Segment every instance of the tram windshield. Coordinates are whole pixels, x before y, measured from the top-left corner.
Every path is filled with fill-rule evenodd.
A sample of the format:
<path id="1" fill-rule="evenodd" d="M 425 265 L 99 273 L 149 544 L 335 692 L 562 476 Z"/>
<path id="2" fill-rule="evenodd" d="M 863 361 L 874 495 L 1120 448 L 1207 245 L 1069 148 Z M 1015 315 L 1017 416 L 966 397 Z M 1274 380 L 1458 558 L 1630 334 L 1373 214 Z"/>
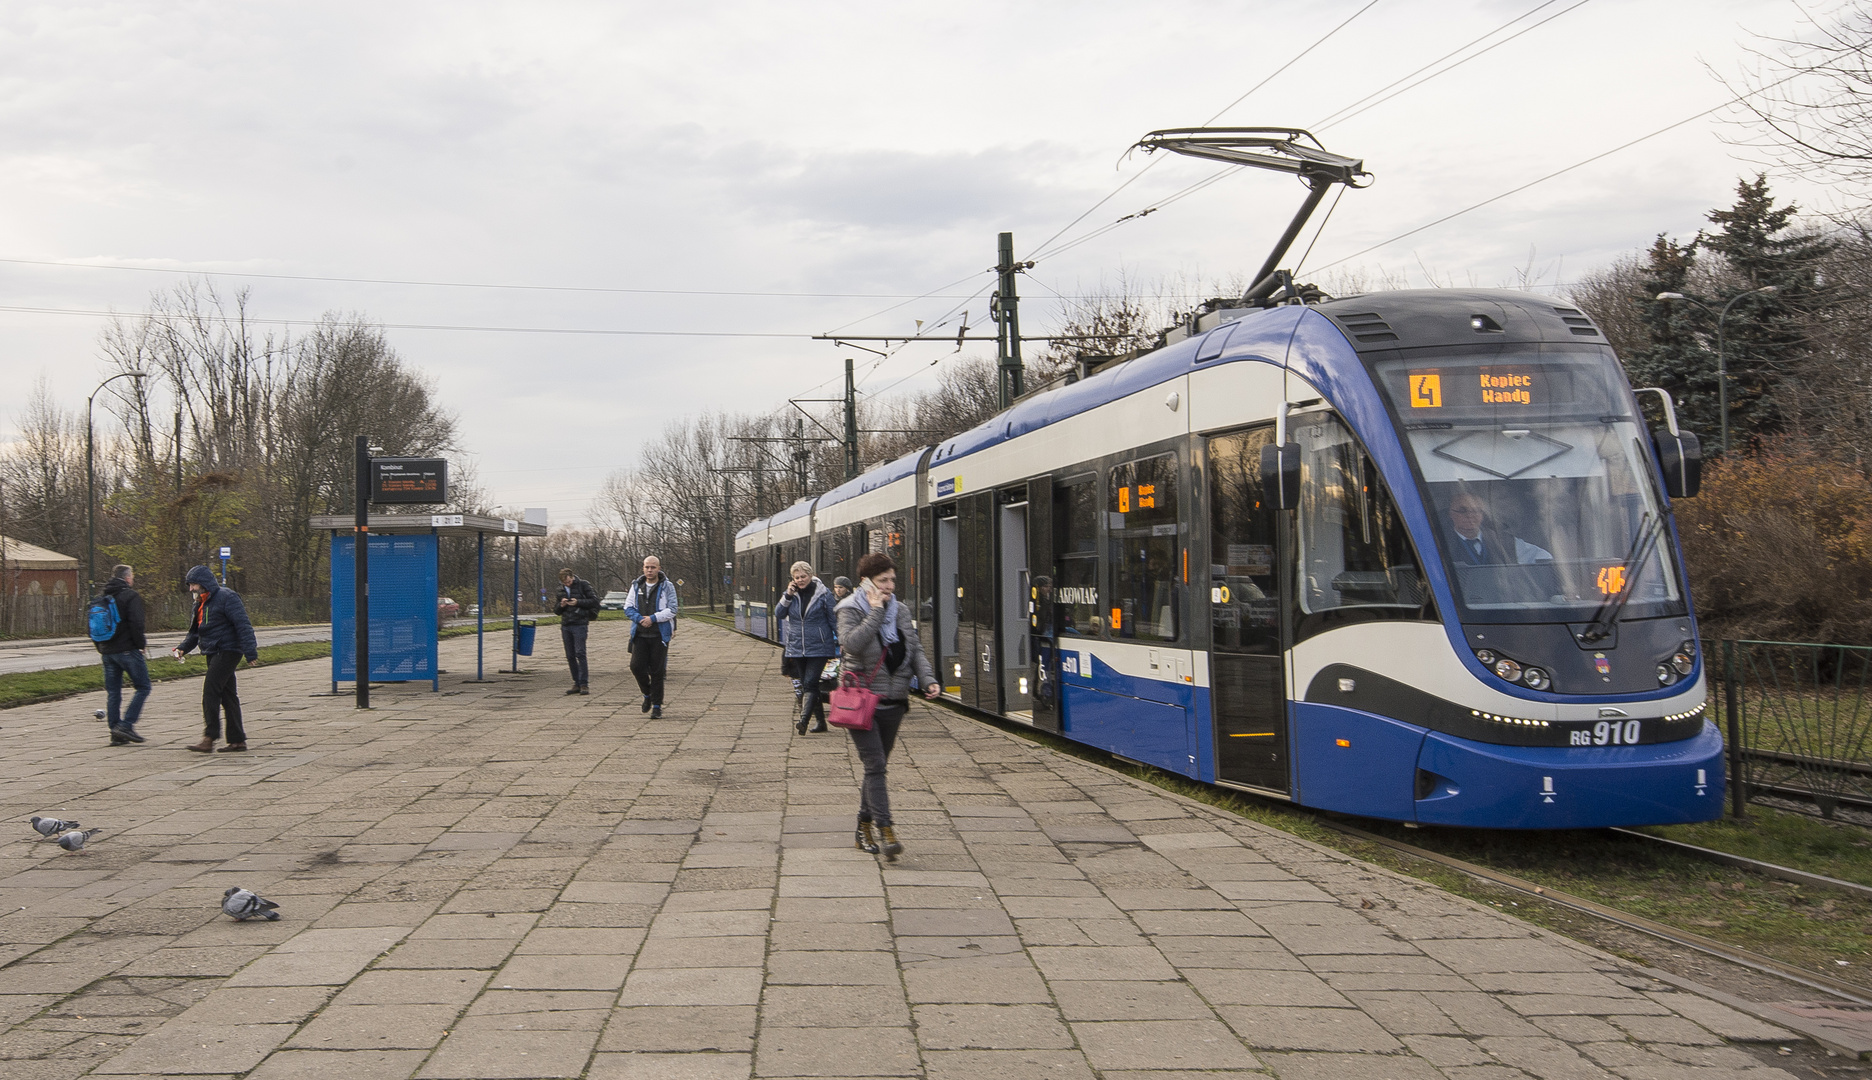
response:
<path id="1" fill-rule="evenodd" d="M 1374 374 L 1390 401 L 1425 488 L 1426 508 L 1466 622 L 1590 620 L 1606 601 L 1624 601 L 1624 617 L 1675 615 L 1684 611 L 1680 580 L 1665 529 L 1647 438 L 1616 361 L 1598 349 L 1587 352 L 1501 352 L 1379 362 Z"/>

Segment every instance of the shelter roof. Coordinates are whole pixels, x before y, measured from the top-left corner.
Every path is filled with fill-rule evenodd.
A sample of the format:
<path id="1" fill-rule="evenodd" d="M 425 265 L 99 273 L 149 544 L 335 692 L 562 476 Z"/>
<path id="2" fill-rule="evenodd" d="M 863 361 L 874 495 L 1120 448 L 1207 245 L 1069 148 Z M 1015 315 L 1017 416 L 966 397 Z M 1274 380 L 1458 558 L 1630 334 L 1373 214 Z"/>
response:
<path id="1" fill-rule="evenodd" d="M 369 532 L 386 535 L 434 532 L 438 535 L 471 537 L 480 534 L 513 535 L 543 538 L 547 533 L 547 526 L 518 519 L 510 519 L 468 514 L 371 514 L 368 518 Z M 311 527 L 318 530 L 352 531 L 356 525 L 354 515 L 313 515 L 310 519 Z"/>

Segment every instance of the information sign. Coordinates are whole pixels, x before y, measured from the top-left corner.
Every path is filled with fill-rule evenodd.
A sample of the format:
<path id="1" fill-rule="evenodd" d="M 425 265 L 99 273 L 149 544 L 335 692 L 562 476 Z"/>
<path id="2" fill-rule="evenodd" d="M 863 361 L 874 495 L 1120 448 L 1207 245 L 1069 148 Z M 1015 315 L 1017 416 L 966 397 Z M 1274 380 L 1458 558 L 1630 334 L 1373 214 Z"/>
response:
<path id="1" fill-rule="evenodd" d="M 440 503 L 448 501 L 447 482 L 447 461 L 443 459 L 388 457 L 371 458 L 371 501 L 378 503 Z"/>
<path id="2" fill-rule="evenodd" d="M 222 546 L 219 550 L 219 558 L 225 560 L 231 558 L 231 546 Z"/>

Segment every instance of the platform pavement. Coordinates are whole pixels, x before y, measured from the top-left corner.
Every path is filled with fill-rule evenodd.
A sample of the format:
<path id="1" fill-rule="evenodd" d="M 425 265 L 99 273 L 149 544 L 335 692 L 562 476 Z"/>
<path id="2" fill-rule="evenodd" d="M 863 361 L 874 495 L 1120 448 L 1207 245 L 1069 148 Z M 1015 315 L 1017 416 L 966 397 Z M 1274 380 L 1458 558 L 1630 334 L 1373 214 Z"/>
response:
<path id="1" fill-rule="evenodd" d="M 790 691 L 768 647 L 688 620 L 674 650 L 664 719 L 644 716 L 624 665 L 622 626 L 594 627 L 592 697 L 566 697 L 555 641 L 543 635 L 534 675 L 469 686 L 473 642 L 446 642 L 444 693 L 417 684 L 378 689 L 373 713 L 325 695 L 328 667 L 313 661 L 242 672 L 253 750 L 246 755 L 188 755 L 198 683 L 158 684 L 142 747 L 107 748 L 87 698 L 0 712 L 0 810 L 11 823 L 0 857 L 0 1079 L 112 1076 L 681 1078 L 916 1076 L 1000 1080 L 1272 1075 L 1283 1080 L 1551 1080 L 1788 1077 L 1726 1039 L 1784 1038 L 1762 1022 L 1444 892 L 1151 788 L 938 708 L 914 705 L 890 777 L 906 854 L 894 865 L 851 849 L 857 761 L 842 735 L 794 735 Z M 51 811 L 105 829 L 81 854 L 36 841 L 23 818 Z M 279 901 L 281 921 L 233 923 L 216 906 L 230 883 Z"/>

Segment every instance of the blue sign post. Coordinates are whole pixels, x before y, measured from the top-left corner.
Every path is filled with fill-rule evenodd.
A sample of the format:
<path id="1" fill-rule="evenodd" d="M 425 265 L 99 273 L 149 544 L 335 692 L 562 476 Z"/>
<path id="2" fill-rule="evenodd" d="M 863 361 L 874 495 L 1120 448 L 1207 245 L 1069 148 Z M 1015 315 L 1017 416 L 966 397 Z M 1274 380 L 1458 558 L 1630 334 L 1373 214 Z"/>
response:
<path id="1" fill-rule="evenodd" d="M 221 546 L 219 549 L 219 556 L 221 564 L 221 572 L 220 577 L 222 584 L 226 584 L 227 580 L 227 572 L 228 562 L 231 557 L 231 546 Z"/>

